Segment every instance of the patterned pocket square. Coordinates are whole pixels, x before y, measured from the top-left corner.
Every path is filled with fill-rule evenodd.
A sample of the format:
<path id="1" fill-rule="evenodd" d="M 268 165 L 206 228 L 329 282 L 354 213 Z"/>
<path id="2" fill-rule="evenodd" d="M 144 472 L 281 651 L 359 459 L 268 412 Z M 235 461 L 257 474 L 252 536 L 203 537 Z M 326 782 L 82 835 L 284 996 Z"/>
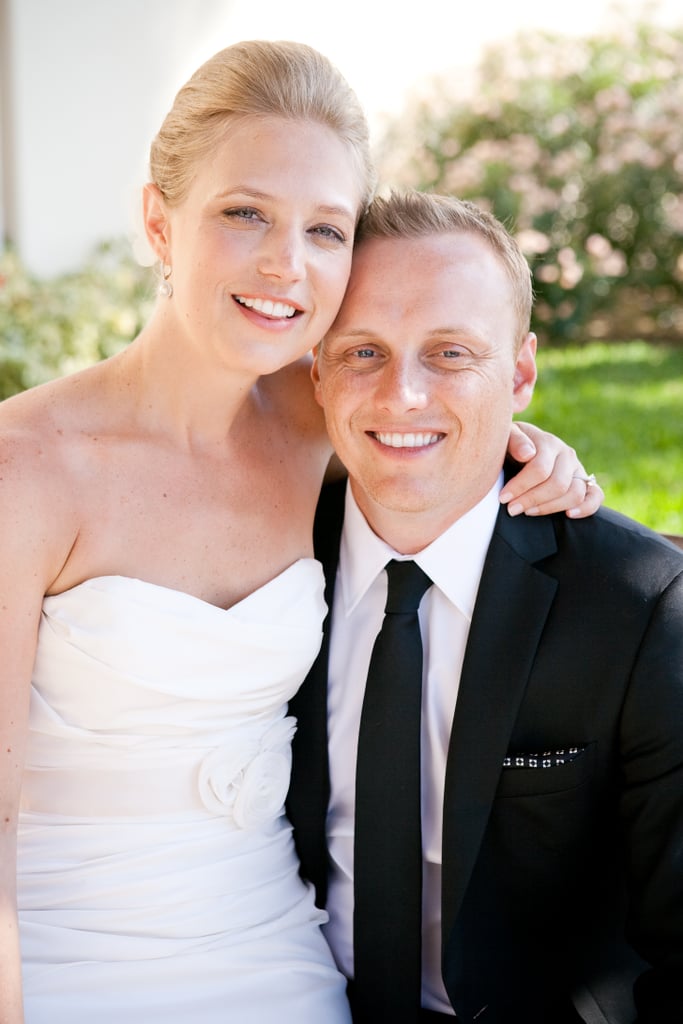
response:
<path id="1" fill-rule="evenodd" d="M 575 760 L 585 750 L 585 746 L 574 746 L 552 751 L 545 751 L 537 753 L 522 753 L 506 756 L 501 767 L 510 769 L 521 768 L 550 768 L 560 766 Z"/>

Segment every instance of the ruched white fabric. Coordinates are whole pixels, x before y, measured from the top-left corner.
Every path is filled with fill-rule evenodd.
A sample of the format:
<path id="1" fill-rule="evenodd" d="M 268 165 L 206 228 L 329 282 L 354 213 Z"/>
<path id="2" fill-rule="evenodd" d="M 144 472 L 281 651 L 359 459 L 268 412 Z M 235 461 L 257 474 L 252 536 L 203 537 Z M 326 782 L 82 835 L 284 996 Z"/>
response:
<path id="1" fill-rule="evenodd" d="M 26 1024 L 282 1024 L 349 1024 L 344 978 L 338 973 L 318 926 L 326 917 L 315 908 L 311 891 L 300 879 L 290 828 L 283 810 L 291 763 L 290 741 L 296 724 L 285 707 L 318 651 L 324 610 L 322 570 L 313 559 L 302 559 L 227 612 L 179 591 L 124 577 L 99 577 L 45 600 L 31 697 L 30 730 L 18 843 L 18 894 Z"/>

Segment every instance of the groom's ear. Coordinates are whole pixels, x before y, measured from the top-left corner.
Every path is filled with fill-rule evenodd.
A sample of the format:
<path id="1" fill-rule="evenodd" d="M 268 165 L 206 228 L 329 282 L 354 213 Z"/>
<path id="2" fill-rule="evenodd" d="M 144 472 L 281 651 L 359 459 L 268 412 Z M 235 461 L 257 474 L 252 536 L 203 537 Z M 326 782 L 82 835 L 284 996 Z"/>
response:
<path id="1" fill-rule="evenodd" d="M 537 376 L 536 358 L 537 338 L 534 333 L 529 332 L 521 345 L 516 359 L 513 383 L 513 412 L 519 412 L 525 409 L 531 401 Z"/>

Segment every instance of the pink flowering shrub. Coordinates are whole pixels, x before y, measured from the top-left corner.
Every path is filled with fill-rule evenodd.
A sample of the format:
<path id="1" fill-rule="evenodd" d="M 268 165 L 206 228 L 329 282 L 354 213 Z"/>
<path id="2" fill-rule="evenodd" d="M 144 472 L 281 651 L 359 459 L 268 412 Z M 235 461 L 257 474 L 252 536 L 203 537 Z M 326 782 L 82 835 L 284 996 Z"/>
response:
<path id="1" fill-rule="evenodd" d="M 609 36 L 571 39 L 545 34 L 522 37 L 488 50 L 467 90 L 444 79 L 434 84 L 432 95 L 415 102 L 405 115 L 388 127 L 379 147 L 381 178 L 389 184 L 452 193 L 489 207 L 515 231 L 533 267 L 536 294 L 535 329 L 549 340 L 640 337 L 683 341 L 683 31 L 623 22 Z"/>

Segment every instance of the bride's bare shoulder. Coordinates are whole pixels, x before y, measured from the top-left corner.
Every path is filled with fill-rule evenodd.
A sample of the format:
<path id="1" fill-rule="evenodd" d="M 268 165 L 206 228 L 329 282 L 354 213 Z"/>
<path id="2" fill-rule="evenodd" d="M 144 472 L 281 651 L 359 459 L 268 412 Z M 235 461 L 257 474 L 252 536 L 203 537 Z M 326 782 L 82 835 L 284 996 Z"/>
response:
<path id="1" fill-rule="evenodd" d="M 70 426 L 74 426 L 87 417 L 88 408 L 97 409 L 111 371 L 109 360 L 72 374 L 36 386 L 0 402 L 0 435 L 10 432 L 19 432 L 28 435 L 38 432 L 44 441 L 48 441 L 51 429 L 63 432 L 55 436 L 60 437 Z"/>
<path id="2" fill-rule="evenodd" d="M 94 403 L 94 398 L 88 398 L 90 384 L 79 374 L 33 388 L 0 403 L 0 531 L 3 537 L 0 547 L 3 564 L 2 580 L 8 572 L 18 578 L 28 572 L 45 591 L 64 563 L 78 534 L 80 519 L 80 490 L 74 470 L 78 460 L 73 457 L 78 443 L 79 419 L 87 422 L 88 410 Z"/>
<path id="3" fill-rule="evenodd" d="M 99 363 L 98 366 L 40 385 L 0 402 L 0 462 L 3 470 L 2 477 L 6 483 L 9 475 L 15 484 L 28 485 L 33 481 L 38 488 L 51 486 L 54 481 L 61 479 L 63 485 L 73 447 L 85 432 L 95 429 L 102 416 L 102 397 L 105 391 L 108 372 Z"/>

